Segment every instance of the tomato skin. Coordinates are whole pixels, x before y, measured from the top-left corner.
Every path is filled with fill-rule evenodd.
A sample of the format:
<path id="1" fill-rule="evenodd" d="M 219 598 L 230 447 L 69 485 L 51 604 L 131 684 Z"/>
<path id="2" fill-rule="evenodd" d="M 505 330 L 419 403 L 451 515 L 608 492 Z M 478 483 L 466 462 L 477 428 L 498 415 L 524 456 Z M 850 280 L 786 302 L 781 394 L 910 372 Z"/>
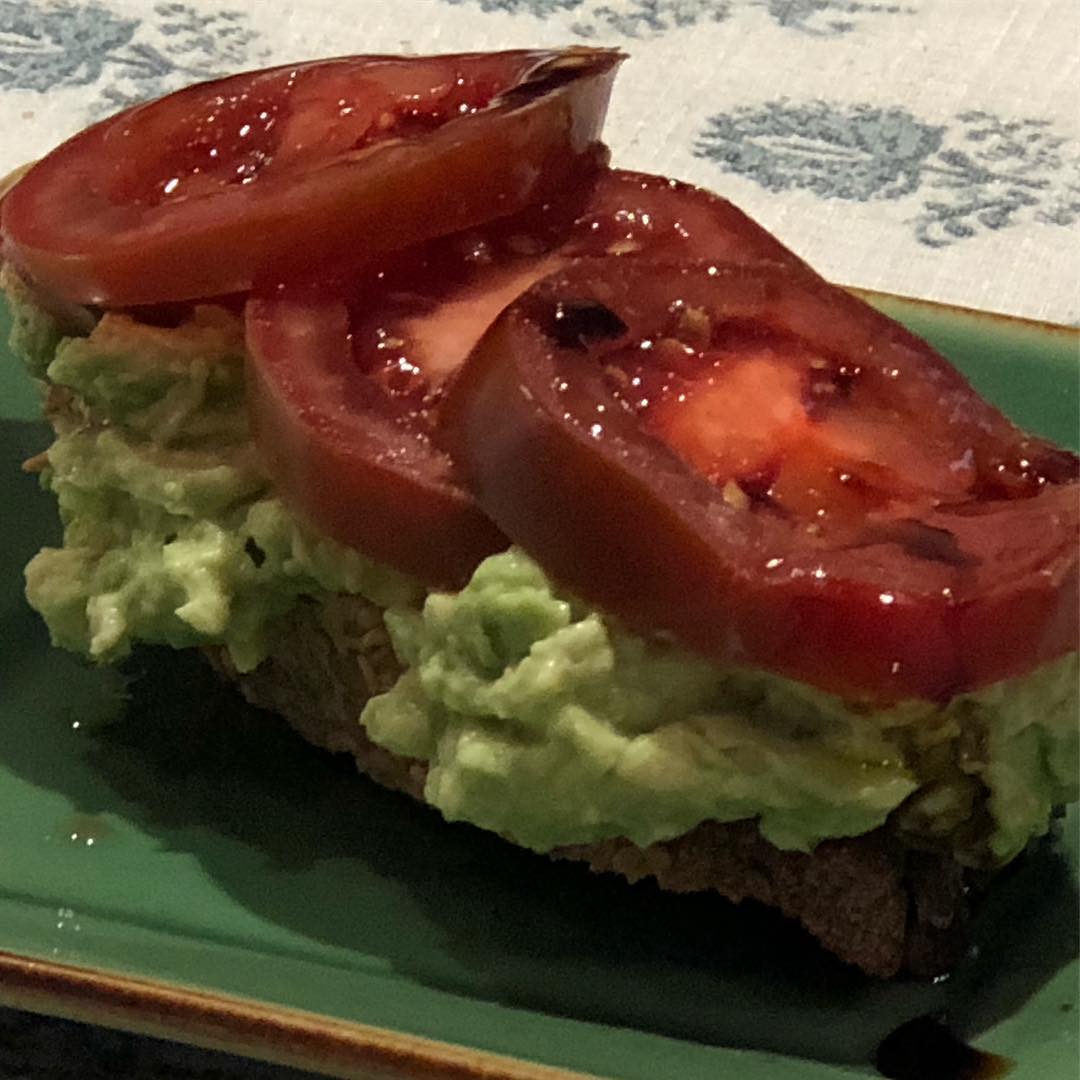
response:
<path id="1" fill-rule="evenodd" d="M 505 531 L 567 588 L 647 634 L 666 631 L 691 648 L 722 662 L 764 667 L 857 700 L 885 703 L 911 697 L 940 700 L 1031 669 L 1077 647 L 1078 490 L 1075 458 L 1022 435 L 925 344 L 853 298 L 796 269 L 771 266 L 685 267 L 588 259 L 541 282 L 500 317 L 462 369 L 441 414 L 443 437 L 480 504 Z M 676 299 L 772 333 L 783 329 L 806 348 L 864 360 L 867 393 L 895 403 L 898 421 L 923 440 L 972 449 L 975 459 L 1024 447 L 1047 461 L 1048 474 L 1028 497 L 1006 498 L 973 485 L 964 501 L 923 500 L 908 517 L 871 519 L 858 533 L 822 540 L 781 514 L 749 512 L 694 468 L 617 400 L 603 379 L 608 357 L 653 334 Z M 562 346 L 552 336 L 553 315 L 566 300 L 601 303 L 621 319 L 626 333 L 610 342 Z"/>
<path id="2" fill-rule="evenodd" d="M 557 192 L 601 157 L 599 135 L 620 54 L 609 50 L 575 49 L 420 58 L 352 57 L 250 73 L 195 86 L 101 122 L 69 140 L 32 167 L 2 201 L 4 255 L 44 288 L 70 301 L 117 307 L 243 292 L 257 283 L 338 259 L 366 259 L 499 216 Z M 321 123 L 334 95 L 351 82 L 365 88 L 389 85 L 390 135 L 401 124 L 405 138 L 387 138 L 376 115 L 374 135 L 361 125 L 352 131 Z M 392 94 L 430 85 L 442 92 L 457 79 L 476 85 L 476 108 L 463 103 L 465 115 L 415 122 Z M 238 146 L 236 132 L 263 115 L 290 135 L 277 165 L 270 148 L 253 152 Z M 205 181 L 207 162 L 219 157 L 226 174 Z M 155 149 L 167 137 L 176 145 L 164 156 Z M 358 132 L 366 142 L 352 150 L 348 139 Z M 232 109 L 228 131 L 217 114 Z"/>

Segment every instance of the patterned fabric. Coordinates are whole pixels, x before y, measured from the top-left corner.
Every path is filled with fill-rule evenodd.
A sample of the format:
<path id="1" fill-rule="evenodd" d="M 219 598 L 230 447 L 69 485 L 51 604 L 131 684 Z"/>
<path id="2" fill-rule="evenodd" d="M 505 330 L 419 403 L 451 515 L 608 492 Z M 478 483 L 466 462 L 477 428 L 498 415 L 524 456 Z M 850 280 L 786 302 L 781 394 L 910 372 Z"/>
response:
<path id="1" fill-rule="evenodd" d="M 727 194 L 828 275 L 847 283 L 1059 322 L 1080 323 L 1080 51 L 1076 47 L 1080 13 L 1072 0 L 906 0 L 394 0 L 268 0 L 230 7 L 227 0 L 0 0 L 0 173 L 40 154 L 73 130 L 124 105 L 214 75 L 275 62 L 347 52 L 418 52 L 580 42 L 618 44 L 632 56 L 619 78 L 608 130 L 616 163 L 680 177 Z"/>

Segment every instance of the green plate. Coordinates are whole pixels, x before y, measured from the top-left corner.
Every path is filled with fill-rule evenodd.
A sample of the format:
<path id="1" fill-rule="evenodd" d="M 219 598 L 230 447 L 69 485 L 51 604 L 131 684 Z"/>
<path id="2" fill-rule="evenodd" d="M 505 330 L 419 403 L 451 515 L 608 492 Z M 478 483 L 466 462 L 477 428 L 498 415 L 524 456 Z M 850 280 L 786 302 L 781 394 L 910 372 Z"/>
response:
<path id="1" fill-rule="evenodd" d="M 668 897 L 646 884 L 631 887 L 523 852 L 468 826 L 448 826 L 433 813 L 358 778 L 350 764 L 310 749 L 275 719 L 245 708 L 191 657 L 150 650 L 135 657 L 121 677 L 50 649 L 44 629 L 22 601 L 21 567 L 57 531 L 52 505 L 18 463 L 47 444 L 32 389 L 10 362 L 0 364 L 0 487 L 5 525 L 0 560 L 0 977 L 0 1000 L 211 1043 L 333 1072 L 390 1076 L 543 1075 L 525 1061 L 628 1080 L 809 1080 L 873 1074 L 873 1051 L 885 1035 L 908 1018 L 940 1010 L 977 1046 L 1015 1059 L 1014 1080 L 1075 1077 L 1077 1054 L 1077 843 L 1073 817 L 1063 843 L 1043 846 L 1003 880 L 977 918 L 974 950 L 951 979 L 935 984 L 875 984 L 836 963 L 777 916 L 703 896 Z M 1078 431 L 1077 336 L 1074 332 L 886 297 L 872 299 L 929 337 L 1020 422 L 1073 445 Z"/>

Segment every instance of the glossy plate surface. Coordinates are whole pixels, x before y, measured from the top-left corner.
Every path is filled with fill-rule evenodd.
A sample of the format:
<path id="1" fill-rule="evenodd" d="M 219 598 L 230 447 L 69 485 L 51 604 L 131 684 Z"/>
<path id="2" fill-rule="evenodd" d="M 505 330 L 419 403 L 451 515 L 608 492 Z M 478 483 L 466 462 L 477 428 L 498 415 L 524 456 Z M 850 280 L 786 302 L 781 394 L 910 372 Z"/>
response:
<path id="1" fill-rule="evenodd" d="M 47 445 L 33 390 L 5 353 L 0 362 L 0 845 L 0 1001 L 225 1047 L 343 1075 L 537 1077 L 548 1073 L 526 1062 L 629 1080 L 820 1080 L 873 1073 L 873 1050 L 903 1020 L 941 1009 L 979 1047 L 1015 1059 L 1014 1080 L 1044 1080 L 1075 1075 L 1077 1055 L 1077 852 L 1075 815 L 1068 820 L 1063 843 L 1043 848 L 999 884 L 974 929 L 978 951 L 944 984 L 874 984 L 835 963 L 779 918 L 700 896 L 672 897 L 533 856 L 469 827 L 446 825 L 433 813 L 357 778 L 351 764 L 310 749 L 276 720 L 246 709 L 193 659 L 152 650 L 137 655 L 119 676 L 50 649 L 45 631 L 22 601 L 21 569 L 30 554 L 57 535 L 53 507 L 18 463 Z M 873 300 L 929 338 L 1022 423 L 1073 445 L 1078 431 L 1078 335 L 1068 331 L 887 297 Z"/>

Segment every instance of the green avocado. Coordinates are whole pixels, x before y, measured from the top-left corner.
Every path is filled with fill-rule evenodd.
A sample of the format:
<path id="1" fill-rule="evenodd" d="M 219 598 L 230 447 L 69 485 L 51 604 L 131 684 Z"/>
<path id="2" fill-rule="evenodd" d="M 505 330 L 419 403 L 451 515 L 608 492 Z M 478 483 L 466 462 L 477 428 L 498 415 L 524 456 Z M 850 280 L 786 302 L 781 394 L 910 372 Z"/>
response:
<path id="1" fill-rule="evenodd" d="M 58 432 L 41 479 L 57 498 L 64 530 L 63 547 L 41 551 L 27 567 L 27 598 L 45 618 L 55 643 L 106 663 L 123 656 L 136 641 L 226 646 L 239 670 L 253 670 L 267 654 L 277 622 L 302 597 L 354 592 L 379 604 L 404 672 L 392 689 L 368 702 L 358 719 L 375 743 L 428 764 L 425 798 L 448 818 L 472 822 L 538 850 L 623 835 L 642 845 L 684 833 L 704 820 L 757 819 L 763 835 L 780 848 L 809 850 L 825 838 L 861 834 L 889 820 L 915 844 L 950 847 L 963 862 L 1006 862 L 1047 829 L 1053 806 L 1078 798 L 1077 659 L 1075 655 L 1018 679 L 956 698 L 946 706 L 914 701 L 875 711 L 766 672 L 719 667 L 668 643 L 646 641 L 556 589 L 530 557 L 515 549 L 485 560 L 461 592 L 425 594 L 417 583 L 313 532 L 292 516 L 261 470 L 246 429 L 241 321 L 226 309 L 203 305 L 178 327 L 154 327 L 120 314 L 104 314 L 88 332 L 67 337 L 9 272 L 4 283 L 13 309 L 12 348 L 47 386 L 47 410 Z"/>
<path id="2" fill-rule="evenodd" d="M 423 594 L 414 581 L 312 532 L 290 514 L 262 474 L 248 434 L 244 402 L 243 337 L 241 320 L 223 308 L 200 305 L 179 328 L 162 328 L 119 314 L 105 314 L 85 336 L 63 337 L 53 316 L 38 307 L 9 270 L 2 280 L 13 312 L 12 349 L 47 385 L 46 410 L 59 434 L 48 452 L 41 483 L 56 496 L 64 532 L 63 547 L 41 551 L 26 568 L 27 598 L 46 620 L 54 643 L 107 663 L 124 657 L 136 641 L 185 646 L 224 644 L 239 671 L 251 670 L 268 654 L 275 623 L 304 594 L 356 592 L 383 606 L 406 603 Z"/>
<path id="3" fill-rule="evenodd" d="M 959 805 L 970 807 L 969 793 L 981 781 L 990 789 L 989 808 L 998 825 L 990 843 L 995 860 L 1007 861 L 1047 827 L 1051 806 L 1077 798 L 1076 655 L 1024 677 L 955 699 L 945 707 L 915 701 L 876 711 L 849 706 L 839 698 L 777 675 L 714 665 L 670 644 L 647 642 L 559 594 L 532 559 L 513 549 L 485 560 L 461 593 L 429 595 L 422 610 L 393 608 L 385 619 L 406 673 L 390 691 L 369 701 L 361 720 L 376 743 L 430 763 L 424 797 L 447 817 L 480 824 L 537 850 L 625 835 L 641 846 L 684 833 L 703 820 L 732 821 L 756 816 L 763 835 L 778 847 L 807 851 L 823 839 L 871 831 L 908 800 L 903 824 L 929 842 L 935 826 Z M 975 733 L 986 735 L 990 752 L 984 759 L 970 753 Z M 919 797 L 935 800 L 930 822 Z"/>

